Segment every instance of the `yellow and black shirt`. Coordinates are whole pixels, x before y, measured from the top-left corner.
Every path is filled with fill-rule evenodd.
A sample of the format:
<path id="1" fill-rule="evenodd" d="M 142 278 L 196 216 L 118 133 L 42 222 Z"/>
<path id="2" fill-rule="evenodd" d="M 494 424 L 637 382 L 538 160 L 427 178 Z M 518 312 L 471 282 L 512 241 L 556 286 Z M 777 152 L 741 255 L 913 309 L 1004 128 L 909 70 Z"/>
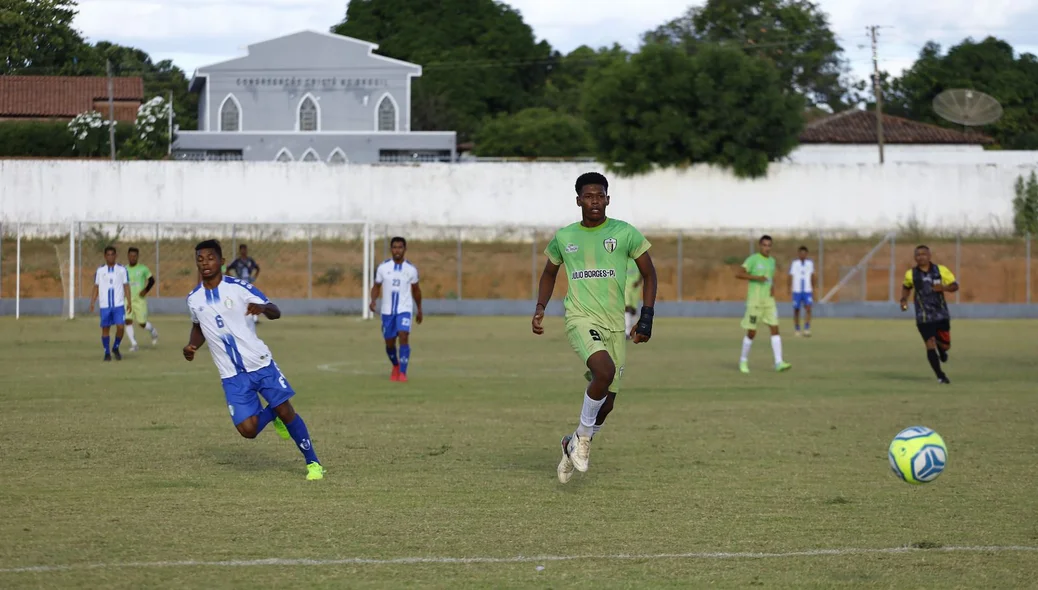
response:
<path id="1" fill-rule="evenodd" d="M 937 283 L 948 286 L 956 282 L 954 274 L 945 267 L 932 263 L 926 272 L 916 266 L 906 272 L 903 284 L 905 288 L 914 289 L 914 303 L 917 323 L 922 324 L 935 322 L 950 319 L 950 314 L 943 292 L 935 292 L 932 287 Z"/>

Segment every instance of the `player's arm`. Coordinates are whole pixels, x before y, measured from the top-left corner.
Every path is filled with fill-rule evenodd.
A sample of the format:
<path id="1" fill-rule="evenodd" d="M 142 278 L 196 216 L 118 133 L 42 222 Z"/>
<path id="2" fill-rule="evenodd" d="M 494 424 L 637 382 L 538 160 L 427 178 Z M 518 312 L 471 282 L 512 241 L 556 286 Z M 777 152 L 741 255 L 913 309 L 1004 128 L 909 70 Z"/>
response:
<path id="1" fill-rule="evenodd" d="M 261 271 L 260 266 L 256 263 L 254 259 L 251 260 L 252 266 L 251 274 L 250 276 L 253 282 L 258 279 Z"/>
<path id="2" fill-rule="evenodd" d="M 766 277 L 754 275 L 749 274 L 746 264 L 746 263 L 739 267 L 736 273 L 736 279 L 743 280 L 759 282 L 763 282 L 768 281 Z"/>
<path id="3" fill-rule="evenodd" d="M 131 298 L 131 294 L 128 276 L 125 272 L 122 278 L 123 282 L 124 281 L 122 286 L 124 291 L 125 310 L 129 313 L 132 309 Z"/>
<path id="4" fill-rule="evenodd" d="M 635 260 L 641 276 L 643 293 L 642 298 L 643 304 L 639 320 L 634 329 L 632 340 L 635 344 L 650 340 L 654 313 L 654 306 L 657 295 L 657 273 L 649 253 L 646 251 Z"/>
<path id="5" fill-rule="evenodd" d="M 142 298 L 146 297 L 155 284 L 155 280 L 153 276 L 149 276 L 148 281 L 144 289 L 140 292 L 139 296 Z"/>
<path id="6" fill-rule="evenodd" d="M 914 284 L 913 283 L 912 272 L 910 269 L 906 274 L 902 286 L 900 304 L 902 311 L 908 310 L 908 298 L 913 288 Z"/>
<path id="7" fill-rule="evenodd" d="M 99 286 L 95 281 L 95 285 L 92 288 L 89 307 L 91 313 L 93 313 L 99 294 Z"/>
<path id="8" fill-rule="evenodd" d="M 189 341 L 183 350 L 183 354 L 186 360 L 193 361 L 195 352 L 205 343 L 205 338 L 199 323 L 193 323 L 191 331 L 189 335 Z"/>
<path id="9" fill-rule="evenodd" d="M 418 282 L 416 281 L 411 286 L 411 292 L 416 308 L 416 315 L 415 319 L 418 324 L 421 324 L 423 319 L 422 304 L 422 293 Z"/>
<path id="10" fill-rule="evenodd" d="M 940 266 L 939 271 L 941 278 L 941 282 L 934 285 L 934 291 L 936 292 L 953 293 L 959 290 L 959 285 L 953 273 L 944 266 Z"/>
<path id="11" fill-rule="evenodd" d="M 546 263 L 539 281 L 538 296 L 532 321 L 532 329 L 534 334 L 540 335 L 544 333 L 542 323 L 546 307 L 553 293 L 557 278 L 558 273 L 561 265 L 549 260 Z"/>

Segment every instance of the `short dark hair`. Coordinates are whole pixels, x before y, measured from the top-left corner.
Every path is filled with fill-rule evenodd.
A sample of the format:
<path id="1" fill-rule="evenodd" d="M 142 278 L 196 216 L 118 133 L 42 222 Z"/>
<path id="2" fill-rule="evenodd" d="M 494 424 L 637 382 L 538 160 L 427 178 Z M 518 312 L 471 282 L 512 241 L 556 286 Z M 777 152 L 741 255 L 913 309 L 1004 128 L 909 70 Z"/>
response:
<path id="1" fill-rule="evenodd" d="M 808 250 L 808 248 L 806 246 L 802 245 L 798 248 L 798 251 L 802 251 L 807 252 Z"/>
<path id="2" fill-rule="evenodd" d="M 139 249 L 136 247 L 130 247 L 127 252 L 129 253 L 127 254 L 134 253 L 138 253 L 139 255 Z"/>
<path id="3" fill-rule="evenodd" d="M 391 246 L 397 243 L 401 243 L 406 249 L 407 245 L 406 239 L 400 236 L 396 236 L 391 239 L 390 244 Z"/>
<path id="4" fill-rule="evenodd" d="M 107 246 L 104 250 L 104 254 L 106 255 L 110 252 L 117 253 L 117 249 L 113 246 Z"/>
<path id="5" fill-rule="evenodd" d="M 761 237 L 758 242 L 759 244 L 764 243 L 762 242 L 766 240 L 769 241 L 773 241 L 771 236 L 766 234 L 762 236 Z"/>
<path id="6" fill-rule="evenodd" d="M 199 243 L 195 246 L 195 250 L 196 256 L 199 251 L 210 249 L 214 250 L 218 258 L 223 258 L 222 249 L 220 242 L 214 239 L 206 240 Z"/>
<path id="7" fill-rule="evenodd" d="M 601 185 L 607 194 L 608 192 L 608 181 L 605 176 L 597 172 L 588 172 L 579 176 L 575 184 L 575 189 L 578 196 L 580 195 L 584 187 L 590 185 Z"/>
<path id="8" fill-rule="evenodd" d="M 247 249 L 247 245 L 243 243 L 238 246 L 239 251 L 242 249 Z"/>
<path id="9" fill-rule="evenodd" d="M 927 245 L 921 244 L 915 248 L 915 251 L 922 249 L 929 251 L 930 249 Z"/>

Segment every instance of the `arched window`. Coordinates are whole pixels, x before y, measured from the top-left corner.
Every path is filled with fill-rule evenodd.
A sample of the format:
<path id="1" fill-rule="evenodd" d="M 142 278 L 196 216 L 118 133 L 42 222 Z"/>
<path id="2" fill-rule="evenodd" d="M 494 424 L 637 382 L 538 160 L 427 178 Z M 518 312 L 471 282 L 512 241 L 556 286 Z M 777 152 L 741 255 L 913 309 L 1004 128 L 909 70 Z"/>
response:
<path id="1" fill-rule="evenodd" d="M 295 160 L 291 153 L 287 148 L 282 148 L 278 153 L 275 159 L 278 162 L 291 162 Z"/>
<path id="2" fill-rule="evenodd" d="M 308 93 L 300 102 L 298 110 L 298 121 L 297 126 L 299 131 L 320 131 L 320 111 L 318 103 L 313 96 Z"/>
<path id="3" fill-rule="evenodd" d="M 393 132 L 397 131 L 397 116 L 398 110 L 394 99 L 390 94 L 386 94 L 380 101 L 376 110 L 377 124 L 376 131 L 385 132 Z"/>
<path id="4" fill-rule="evenodd" d="M 237 132 L 242 130 L 242 113 L 240 104 L 237 99 L 233 94 L 229 94 L 224 100 L 220 107 L 220 132 Z"/>
<path id="5" fill-rule="evenodd" d="M 344 153 L 340 148 L 336 147 L 331 154 L 328 159 L 328 163 L 332 165 L 345 165 L 348 161 Z"/>
<path id="6" fill-rule="evenodd" d="M 320 160 L 316 152 L 310 147 L 304 154 L 301 161 L 306 162 L 319 162 Z"/>

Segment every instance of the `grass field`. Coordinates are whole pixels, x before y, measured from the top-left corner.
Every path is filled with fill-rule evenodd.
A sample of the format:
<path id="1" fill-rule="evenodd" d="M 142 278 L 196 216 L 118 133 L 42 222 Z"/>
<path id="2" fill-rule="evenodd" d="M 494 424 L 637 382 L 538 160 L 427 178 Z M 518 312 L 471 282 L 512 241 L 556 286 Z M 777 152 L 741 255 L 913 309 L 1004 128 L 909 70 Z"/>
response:
<path id="1" fill-rule="evenodd" d="M 410 384 L 390 383 L 377 326 L 351 318 L 292 318 L 260 324 L 260 331 L 299 394 L 294 400 L 329 474 L 320 482 L 307 482 L 300 453 L 270 429 L 251 442 L 234 432 L 208 352 L 189 365 L 179 355 L 189 327 L 183 317 L 159 317 L 161 343 L 104 366 L 95 320 L 0 319 L 0 396 L 5 410 L 0 421 L 0 588 L 284 587 L 673 588 L 702 587 L 837 588 L 1031 588 L 1038 566 L 1036 344 L 1036 322 L 955 321 L 949 387 L 935 384 L 912 322 L 819 321 L 813 339 L 784 338 L 791 373 L 770 373 L 771 353 L 764 338 L 755 345 L 748 377 L 736 371 L 740 335 L 737 320 L 658 320 L 652 342 L 631 348 L 617 407 L 593 446 L 590 470 L 562 487 L 555 478 L 559 438 L 576 426 L 583 386 L 579 362 L 566 343 L 559 318 L 550 318 L 544 338 L 531 336 L 526 318 L 430 318 L 416 331 Z M 949 445 L 949 468 L 936 482 L 916 488 L 890 475 L 885 448 L 898 430 L 917 423 L 937 429 Z M 262 563 L 267 559 L 336 561 Z"/>

